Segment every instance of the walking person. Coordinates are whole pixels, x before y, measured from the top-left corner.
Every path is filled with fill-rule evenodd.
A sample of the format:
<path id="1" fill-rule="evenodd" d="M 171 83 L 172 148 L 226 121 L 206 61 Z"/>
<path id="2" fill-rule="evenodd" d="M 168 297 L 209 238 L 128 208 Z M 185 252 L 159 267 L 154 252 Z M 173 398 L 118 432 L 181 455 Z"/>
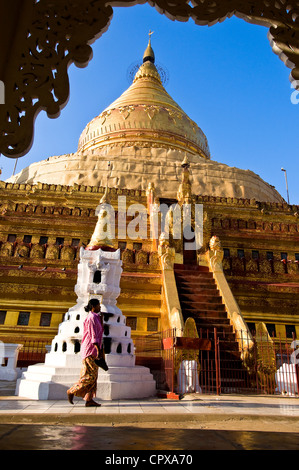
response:
<path id="1" fill-rule="evenodd" d="M 67 391 L 68 401 L 73 405 L 73 397 L 76 396 L 83 398 L 85 401 L 85 406 L 102 406 L 92 399 L 96 396 L 98 372 L 98 366 L 96 363 L 97 358 L 100 357 L 100 353 L 102 348 L 103 328 L 103 320 L 101 314 L 101 307 L 98 299 L 91 299 L 85 309 L 85 311 L 89 312 L 83 324 L 83 335 L 81 345 L 81 352 L 83 363 L 80 375 L 79 381 L 75 384 Z"/>

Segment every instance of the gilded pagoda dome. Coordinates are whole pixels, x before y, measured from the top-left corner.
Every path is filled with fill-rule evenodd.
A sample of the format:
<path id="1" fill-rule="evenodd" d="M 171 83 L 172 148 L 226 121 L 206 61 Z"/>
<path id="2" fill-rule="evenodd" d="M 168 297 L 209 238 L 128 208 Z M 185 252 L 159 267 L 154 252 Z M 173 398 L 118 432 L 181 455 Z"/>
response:
<path id="1" fill-rule="evenodd" d="M 162 84 L 160 75 L 155 65 L 155 57 L 150 41 L 143 57 L 143 62 L 135 76 L 132 85 L 116 100 L 86 126 L 79 139 L 78 151 L 84 152 L 94 150 L 103 145 L 140 146 L 144 147 L 149 146 L 177 149 L 186 152 L 190 152 L 206 159 L 210 159 L 210 154 L 207 139 L 203 132 L 194 121 L 190 119 L 187 115 L 166 91 Z"/>
<path id="2" fill-rule="evenodd" d="M 113 103 L 87 124 L 80 137 L 77 151 L 70 154 L 50 157 L 45 160 L 32 164 L 7 180 L 14 183 L 28 183 L 33 184 L 42 183 L 71 186 L 75 185 L 90 186 L 106 186 L 108 177 L 108 187 L 142 190 L 146 191 L 149 185 L 156 187 L 156 196 L 176 199 L 178 187 L 181 181 L 182 163 L 186 158 L 190 165 L 190 176 L 193 194 L 250 199 L 272 202 L 282 202 L 283 198 L 274 188 L 253 172 L 229 166 L 211 159 L 207 138 L 200 128 L 182 109 L 166 91 L 155 63 L 155 57 L 150 40 L 143 56 L 143 62 L 137 72 L 131 85 Z"/>

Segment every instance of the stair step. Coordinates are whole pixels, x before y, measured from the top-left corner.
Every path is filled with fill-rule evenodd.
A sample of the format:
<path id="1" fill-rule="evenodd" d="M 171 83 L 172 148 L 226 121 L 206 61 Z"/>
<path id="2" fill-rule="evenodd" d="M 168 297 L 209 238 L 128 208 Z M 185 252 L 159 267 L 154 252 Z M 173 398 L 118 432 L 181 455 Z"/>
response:
<path id="1" fill-rule="evenodd" d="M 192 316 L 204 318 L 206 317 L 225 318 L 227 319 L 227 315 L 225 310 L 207 309 L 203 309 L 201 310 L 189 308 L 184 308 L 183 310 L 183 314 L 185 317 L 188 316 Z"/>
<path id="2" fill-rule="evenodd" d="M 180 282 L 178 283 L 179 287 L 178 291 L 179 290 L 183 288 L 193 289 L 217 289 L 217 287 L 216 285 L 211 283 L 211 281 L 204 281 L 202 282 Z"/>
<path id="3" fill-rule="evenodd" d="M 207 295 L 207 294 L 187 293 L 189 294 L 179 292 L 179 296 L 181 301 L 183 302 L 187 302 L 189 301 L 193 303 L 194 302 L 206 303 L 217 304 L 222 304 L 222 297 L 219 295 L 213 294 Z"/>
<path id="4" fill-rule="evenodd" d="M 195 320 L 199 337 L 202 338 L 206 338 L 214 341 L 214 328 L 218 329 L 217 330 L 217 338 L 219 342 L 220 349 L 224 352 L 230 353 L 232 351 L 239 351 L 239 347 L 235 337 L 235 332 L 231 331 L 224 330 L 222 325 L 217 327 L 213 325 L 205 325 L 197 324 L 196 318 Z M 239 355 L 238 358 L 239 360 Z"/>
<path id="5" fill-rule="evenodd" d="M 175 273 L 175 278 L 180 282 L 199 282 L 208 281 L 214 283 L 215 281 L 211 273 L 199 273 L 181 274 Z"/>
<path id="6" fill-rule="evenodd" d="M 205 266 L 194 265 L 178 264 L 175 263 L 174 266 L 174 271 L 190 271 L 205 272 L 209 272 L 209 267 Z"/>
<path id="7" fill-rule="evenodd" d="M 186 271 L 181 273 L 175 272 L 175 277 L 179 279 L 180 280 L 198 280 L 202 279 L 213 280 L 214 282 L 213 274 L 211 273 L 191 271 Z"/>
<path id="8" fill-rule="evenodd" d="M 223 304 L 211 302 L 193 302 L 185 300 L 182 300 L 181 303 L 183 310 L 185 305 L 187 308 L 191 308 L 194 310 L 198 310 L 199 312 L 202 310 L 217 310 L 225 312 L 225 305 Z"/>
<path id="9" fill-rule="evenodd" d="M 198 285 L 194 286 L 190 286 L 189 284 L 183 285 L 181 283 L 178 287 L 178 292 L 183 293 L 181 294 L 186 294 L 190 293 L 195 295 L 219 295 L 219 292 L 216 285 L 210 285 L 202 286 Z"/>
<path id="10" fill-rule="evenodd" d="M 221 317 L 217 316 L 219 317 L 211 316 L 213 317 L 206 316 L 204 317 L 200 316 L 195 319 L 198 325 L 205 324 L 207 325 L 207 327 L 211 328 L 211 326 L 216 326 L 216 324 L 220 326 L 230 325 L 229 321 L 226 316 Z"/>
<path id="11" fill-rule="evenodd" d="M 217 330 L 217 335 L 220 339 L 223 338 L 230 339 L 234 341 L 235 339 L 235 335 L 230 325 L 224 325 L 219 323 L 215 323 L 214 325 L 203 323 L 197 323 L 197 327 L 198 329 L 202 329 L 207 331 L 211 331 L 214 335 L 214 328 L 218 329 Z"/>
<path id="12" fill-rule="evenodd" d="M 218 325 L 218 328 L 215 324 L 215 328 L 217 328 L 217 337 L 222 344 L 222 346 L 224 346 L 224 342 L 227 343 L 235 343 L 235 336 L 234 332 L 230 331 L 225 331 L 222 326 Z M 214 327 L 212 327 L 208 325 L 197 325 L 198 331 L 201 332 L 201 337 L 205 338 L 214 339 Z"/>
<path id="13" fill-rule="evenodd" d="M 231 377 L 221 376 L 221 387 L 224 393 L 229 391 L 237 390 L 241 388 L 244 388 L 244 386 L 246 383 L 244 377 L 236 378 Z"/>
<path id="14" fill-rule="evenodd" d="M 239 358 L 239 350 L 237 342 L 235 340 L 219 339 L 219 345 L 221 353 L 225 352 L 230 354 L 234 352 L 236 352 L 238 355 Z M 218 332 L 217 333 L 218 335 Z"/>
<path id="15" fill-rule="evenodd" d="M 221 362 L 224 364 L 226 364 L 226 368 L 229 369 L 228 364 L 232 363 L 236 364 L 237 362 L 242 368 L 242 364 L 241 362 L 239 349 L 230 350 L 226 350 L 223 348 L 222 347 L 221 356 Z"/>

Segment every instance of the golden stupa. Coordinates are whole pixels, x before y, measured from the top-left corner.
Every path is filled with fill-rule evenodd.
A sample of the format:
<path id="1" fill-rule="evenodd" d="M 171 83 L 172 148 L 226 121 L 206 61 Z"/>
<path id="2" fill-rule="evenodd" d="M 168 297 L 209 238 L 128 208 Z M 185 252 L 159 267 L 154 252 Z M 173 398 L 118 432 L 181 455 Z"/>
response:
<path id="1" fill-rule="evenodd" d="M 175 328 L 179 330 L 205 308 L 224 305 L 230 325 L 225 332 L 225 339 L 233 331 L 247 330 L 240 314 L 251 331 L 259 331 L 259 323 L 264 323 L 270 335 L 291 342 L 294 334 L 299 335 L 299 264 L 298 241 L 299 237 L 298 206 L 289 206 L 273 187 L 251 171 L 234 168 L 212 160 L 207 140 L 203 132 L 166 91 L 155 63 L 155 56 L 150 39 L 143 60 L 131 85 L 120 97 L 87 124 L 80 137 L 77 152 L 65 155 L 55 156 L 31 165 L 9 180 L 0 182 L 2 227 L 0 233 L 0 330 L 2 341 L 22 345 L 26 339 L 51 342 L 66 312 L 77 300 L 75 289 L 81 250 L 104 249 L 110 251 L 119 249 L 123 267 L 118 305 L 128 320 L 137 349 L 139 338 Z M 174 223 L 173 211 L 192 201 L 202 208 L 202 230 L 194 230 L 202 248 L 186 250 L 182 237 L 176 237 L 175 229 L 184 228 L 182 219 Z M 217 282 L 220 299 L 208 306 L 206 301 L 191 300 L 199 296 L 201 272 L 195 282 L 187 278 L 190 289 L 186 299 L 179 283 L 180 273 L 188 272 L 191 264 L 192 277 L 196 270 L 210 271 L 205 282 Z M 185 205 L 195 223 L 201 228 L 201 219 L 196 221 L 195 204 Z M 160 205 L 167 208 L 163 229 L 168 228 L 169 235 L 160 231 L 162 224 Z M 220 327 L 212 314 L 207 325 Z M 140 217 L 136 204 L 144 210 L 145 217 Z M 114 218 L 115 226 L 110 225 L 109 210 Z"/>
<path id="2" fill-rule="evenodd" d="M 282 198 L 276 190 L 252 171 L 239 169 L 211 160 L 207 138 L 201 129 L 181 108 L 165 90 L 155 64 L 155 57 L 150 40 L 143 56 L 143 62 L 136 74 L 132 84 L 122 95 L 96 117 L 87 124 L 80 137 L 77 152 L 65 155 L 51 157 L 37 163 L 32 164 L 7 181 L 17 183 L 48 183 L 46 184 L 106 186 L 107 166 L 110 161 L 109 187 L 146 190 L 150 182 L 155 186 L 157 195 L 168 198 L 175 198 L 181 175 L 181 164 L 186 156 L 190 164 L 190 175 L 194 194 L 244 198 L 272 202 L 281 202 Z"/>

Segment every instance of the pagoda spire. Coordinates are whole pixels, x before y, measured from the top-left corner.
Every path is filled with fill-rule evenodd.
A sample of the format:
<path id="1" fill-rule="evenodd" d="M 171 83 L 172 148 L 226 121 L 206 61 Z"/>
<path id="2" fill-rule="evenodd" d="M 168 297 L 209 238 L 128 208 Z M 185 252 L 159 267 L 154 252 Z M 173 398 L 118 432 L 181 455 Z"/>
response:
<path id="1" fill-rule="evenodd" d="M 151 45 L 151 36 L 153 33 L 154 32 L 150 30 L 149 33 L 149 40 L 148 45 L 144 53 L 143 58 L 143 63 L 149 61 L 153 63 L 155 63 L 155 55 Z"/>

